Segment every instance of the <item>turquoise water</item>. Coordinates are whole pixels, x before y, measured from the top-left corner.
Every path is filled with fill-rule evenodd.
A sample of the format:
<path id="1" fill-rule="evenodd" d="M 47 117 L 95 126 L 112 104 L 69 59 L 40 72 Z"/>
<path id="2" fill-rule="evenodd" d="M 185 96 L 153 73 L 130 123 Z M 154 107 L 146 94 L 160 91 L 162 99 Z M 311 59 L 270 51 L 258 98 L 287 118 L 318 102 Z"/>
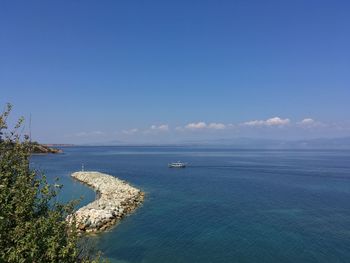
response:
<path id="1" fill-rule="evenodd" d="M 83 162 L 87 170 L 96 170 L 114 175 L 131 183 L 146 192 L 146 199 L 144 205 L 113 229 L 94 238 L 99 249 L 113 262 L 277 262 L 350 262 L 350 151 L 282 151 L 248 150 L 178 147 L 74 147 L 64 148 L 65 154 L 59 155 L 33 156 L 32 165 L 44 171 L 51 181 L 56 175 L 65 186 L 59 197 L 63 200 L 84 196 L 82 205 L 94 200 L 95 196 L 94 192 L 69 178 L 70 173 L 79 170 Z M 166 163 L 178 160 L 187 162 L 191 165 L 185 169 L 168 169 Z"/>

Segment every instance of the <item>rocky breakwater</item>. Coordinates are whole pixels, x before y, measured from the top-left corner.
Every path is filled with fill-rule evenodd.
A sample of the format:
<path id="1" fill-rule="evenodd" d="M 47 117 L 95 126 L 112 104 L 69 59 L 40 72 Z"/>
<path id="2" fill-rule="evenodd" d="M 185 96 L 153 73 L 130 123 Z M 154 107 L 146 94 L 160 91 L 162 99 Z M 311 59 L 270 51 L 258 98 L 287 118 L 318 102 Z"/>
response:
<path id="1" fill-rule="evenodd" d="M 93 188 L 96 192 L 97 199 L 93 202 L 79 209 L 72 215 L 68 216 L 67 220 L 72 223 L 75 218 L 75 220 L 78 230 L 82 232 L 93 232 L 102 231 L 117 223 L 122 218 L 138 207 L 142 202 L 144 198 L 144 193 L 138 189 L 129 185 L 125 182 L 110 175 L 97 172 L 74 172 L 71 176 Z"/>

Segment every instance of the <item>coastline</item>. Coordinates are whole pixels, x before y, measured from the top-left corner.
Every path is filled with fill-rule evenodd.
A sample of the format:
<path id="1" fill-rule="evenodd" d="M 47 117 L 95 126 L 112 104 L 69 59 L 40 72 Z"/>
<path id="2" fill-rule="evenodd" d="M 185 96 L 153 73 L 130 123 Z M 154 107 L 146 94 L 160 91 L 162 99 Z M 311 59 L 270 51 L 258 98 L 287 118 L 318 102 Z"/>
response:
<path id="1" fill-rule="evenodd" d="M 144 193 L 140 190 L 130 185 L 124 181 L 110 175 L 98 172 L 91 171 L 87 172 L 82 171 L 71 174 L 73 178 L 87 185 L 96 191 L 96 200 L 77 210 L 74 214 L 67 217 L 67 220 L 73 224 L 74 219 L 79 232 L 100 232 L 108 229 L 117 223 L 125 216 L 134 211 L 144 200 Z"/>

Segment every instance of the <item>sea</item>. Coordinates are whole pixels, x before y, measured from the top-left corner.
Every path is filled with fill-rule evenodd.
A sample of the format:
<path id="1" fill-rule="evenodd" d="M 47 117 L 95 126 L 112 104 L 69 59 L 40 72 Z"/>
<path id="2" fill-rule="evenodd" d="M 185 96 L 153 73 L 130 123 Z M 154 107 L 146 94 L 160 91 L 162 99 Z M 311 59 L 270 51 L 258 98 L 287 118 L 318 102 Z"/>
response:
<path id="1" fill-rule="evenodd" d="M 71 178 L 70 173 L 81 170 L 83 163 L 86 170 L 103 172 L 125 180 L 145 192 L 145 202 L 133 213 L 122 220 L 119 224 L 108 231 L 91 237 L 96 246 L 110 262 L 178 263 L 183 262 L 243 262 L 252 263 L 311 262 L 324 263 L 350 262 L 350 150 L 258 150 L 237 149 L 226 147 L 138 147 L 134 146 L 126 147 L 63 147 L 64 154 L 40 155 L 33 156 L 31 160 L 32 167 L 43 172 L 52 183 L 56 177 L 64 186 L 59 195 L 60 202 L 66 202 L 72 199 L 80 199 L 80 207 L 94 200 L 96 196 L 94 191 Z M 188 167 L 181 169 L 169 169 L 168 162 L 181 161 L 188 163 Z"/>

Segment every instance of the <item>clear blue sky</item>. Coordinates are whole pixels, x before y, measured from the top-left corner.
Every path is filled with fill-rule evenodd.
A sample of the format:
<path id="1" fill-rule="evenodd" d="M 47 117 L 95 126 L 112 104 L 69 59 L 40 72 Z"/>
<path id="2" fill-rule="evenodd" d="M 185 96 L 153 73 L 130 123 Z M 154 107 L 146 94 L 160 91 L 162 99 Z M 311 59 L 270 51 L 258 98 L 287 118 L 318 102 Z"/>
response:
<path id="1" fill-rule="evenodd" d="M 196 138 L 214 138 L 247 136 L 258 137 L 333 137 L 350 135 L 350 1 L 313 0 L 267 1 L 81 1 L 12 1 L 0 2 L 0 103 L 11 102 L 15 106 L 14 116 L 32 114 L 34 138 L 44 142 L 73 142 L 78 143 L 117 140 L 136 142 L 172 141 Z M 302 123 L 302 119 L 313 119 Z M 274 117 L 280 118 L 269 122 Z"/>

